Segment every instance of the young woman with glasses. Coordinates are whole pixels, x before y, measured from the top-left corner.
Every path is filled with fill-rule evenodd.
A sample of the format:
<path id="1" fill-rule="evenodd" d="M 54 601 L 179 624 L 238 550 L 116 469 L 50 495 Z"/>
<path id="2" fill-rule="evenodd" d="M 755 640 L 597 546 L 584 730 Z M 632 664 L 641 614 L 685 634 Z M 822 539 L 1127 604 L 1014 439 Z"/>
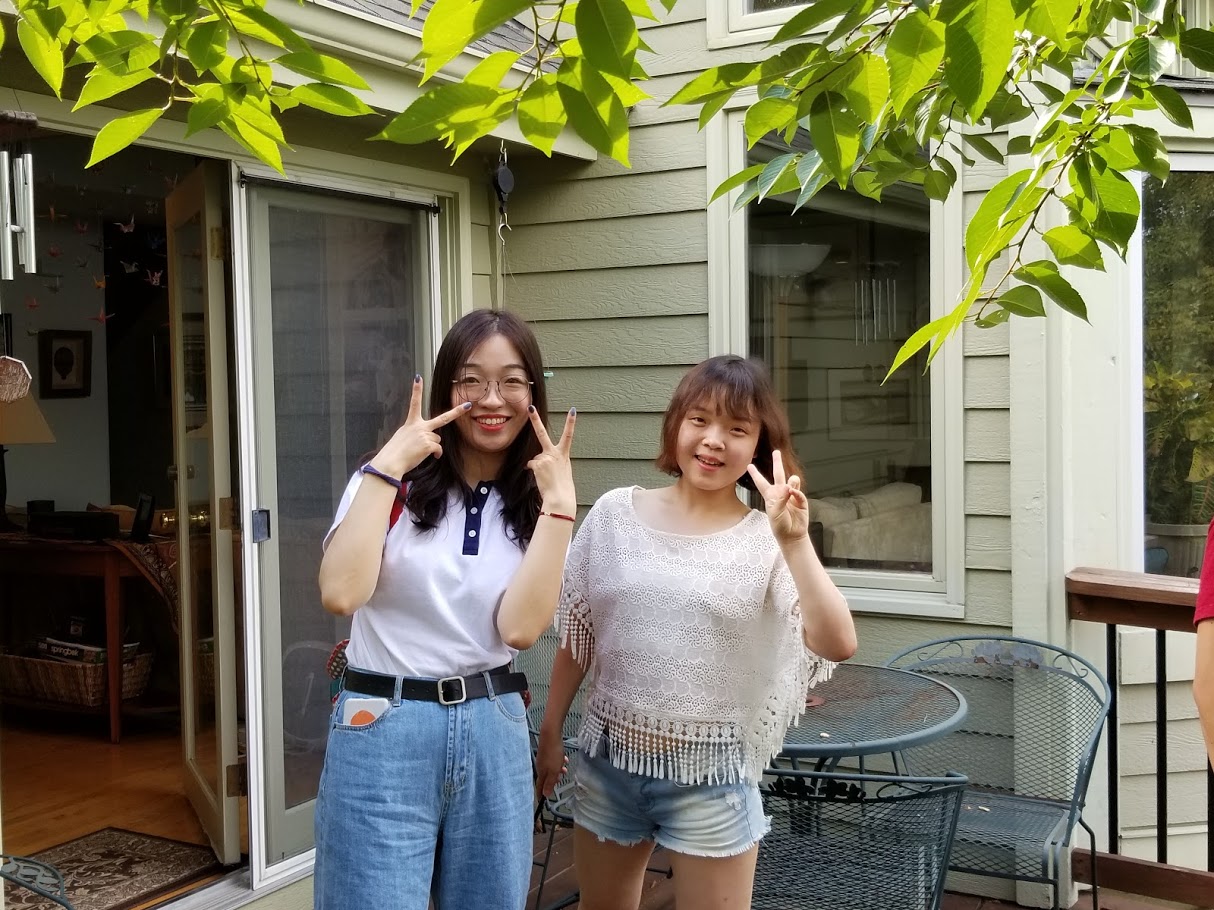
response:
<path id="1" fill-rule="evenodd" d="M 540 351 L 533 333 L 518 317 L 506 312 L 476 311 L 457 321 L 438 351 L 430 393 L 430 419 L 422 418 L 423 379 L 415 377 L 407 421 L 349 483 L 326 541 L 319 577 L 323 605 L 331 612 L 353 618 L 342 690 L 336 701 L 316 806 L 315 908 L 425 910 L 432 896 L 437 910 L 519 910 L 527 899 L 532 855 L 533 778 L 523 694 L 527 680 L 509 667 L 517 651 L 529 647 L 553 620 L 577 504 L 569 456 L 576 416 L 570 411 L 559 443 L 551 443 L 543 421 L 547 408 Z"/>
<path id="2" fill-rule="evenodd" d="M 638 907 L 645 868 L 656 843 L 670 851 L 678 910 L 738 910 L 749 907 L 759 840 L 768 831 L 757 784 L 792 721 L 804 708 L 807 690 L 856 650 L 855 630 L 846 602 L 825 571 L 808 540 L 808 504 L 791 449 L 788 425 L 764 369 L 752 361 L 727 355 L 703 362 L 683 377 L 665 414 L 657 466 L 677 479 L 662 489 L 622 488 L 603 495 L 586 518 L 569 553 L 559 617 L 563 645 L 556 658 L 539 744 L 538 786 L 548 794 L 561 775 L 565 756 L 560 727 L 588 667 L 592 672 L 574 764 L 575 858 L 582 910 L 624 910 Z M 767 515 L 743 504 L 735 490 L 739 483 L 762 494 Z"/>

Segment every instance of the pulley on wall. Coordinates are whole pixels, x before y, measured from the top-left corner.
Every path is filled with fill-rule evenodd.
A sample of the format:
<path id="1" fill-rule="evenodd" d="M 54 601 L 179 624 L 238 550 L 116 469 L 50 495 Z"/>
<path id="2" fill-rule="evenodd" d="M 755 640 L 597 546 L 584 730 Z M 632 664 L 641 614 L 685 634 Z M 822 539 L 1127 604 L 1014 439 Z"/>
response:
<path id="1" fill-rule="evenodd" d="M 500 149 L 498 161 L 492 176 L 492 183 L 498 202 L 498 226 L 497 230 L 499 242 L 504 243 L 503 231 L 510 228 L 507 209 L 508 205 L 508 198 L 515 185 L 514 175 L 508 166 L 508 156 L 504 140 Z"/>

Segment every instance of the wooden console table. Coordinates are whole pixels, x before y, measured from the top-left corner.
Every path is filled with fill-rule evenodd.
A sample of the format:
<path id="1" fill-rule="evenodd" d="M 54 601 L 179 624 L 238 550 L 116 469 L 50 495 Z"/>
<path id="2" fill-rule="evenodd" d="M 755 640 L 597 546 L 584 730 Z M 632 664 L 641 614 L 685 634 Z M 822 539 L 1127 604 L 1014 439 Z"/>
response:
<path id="1" fill-rule="evenodd" d="M 17 575 L 93 577 L 103 581 L 106 628 L 107 694 L 111 743 L 119 743 L 121 735 L 122 690 L 122 626 L 123 606 L 120 580 L 124 578 L 143 577 L 142 573 L 123 551 L 108 543 L 44 539 L 21 534 L 0 534 L 0 574 L 10 577 Z"/>

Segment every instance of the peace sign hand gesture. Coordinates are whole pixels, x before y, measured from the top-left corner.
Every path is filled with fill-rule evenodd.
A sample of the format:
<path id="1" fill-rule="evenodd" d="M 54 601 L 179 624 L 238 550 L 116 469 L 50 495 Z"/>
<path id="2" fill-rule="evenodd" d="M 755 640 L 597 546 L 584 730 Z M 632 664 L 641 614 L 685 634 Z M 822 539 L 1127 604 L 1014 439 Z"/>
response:
<path id="1" fill-rule="evenodd" d="M 773 533 L 779 543 L 784 544 L 807 536 L 809 524 L 808 499 L 801 490 L 801 479 L 796 475 L 786 479 L 781 454 L 777 449 L 773 454 L 773 482 L 768 482 L 753 463 L 747 469 L 759 493 L 763 496 L 766 510 Z"/>
<path id="2" fill-rule="evenodd" d="M 472 405 L 466 402 L 428 420 L 422 418 L 423 380 L 418 374 L 414 381 L 409 410 L 404 424 L 400 427 L 372 460 L 372 466 L 393 477 L 402 477 L 414 469 L 428 456 L 441 457 L 443 452 L 438 430 L 467 412 Z"/>
<path id="3" fill-rule="evenodd" d="M 562 434 L 558 442 L 553 444 L 536 408 L 529 406 L 528 413 L 534 432 L 541 445 L 541 452 L 529 461 L 527 467 L 533 472 L 545 511 L 571 515 L 576 511 L 576 493 L 573 478 L 570 454 L 576 420 L 576 409 L 571 409 L 567 416 Z"/>

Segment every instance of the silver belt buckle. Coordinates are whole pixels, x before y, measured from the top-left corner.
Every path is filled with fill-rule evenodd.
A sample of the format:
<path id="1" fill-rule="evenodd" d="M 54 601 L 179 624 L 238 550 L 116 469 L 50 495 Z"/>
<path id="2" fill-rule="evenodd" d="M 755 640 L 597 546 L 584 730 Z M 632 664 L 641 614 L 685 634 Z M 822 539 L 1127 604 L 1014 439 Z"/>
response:
<path id="1" fill-rule="evenodd" d="M 438 700 L 440 704 L 445 706 L 456 705 L 466 702 L 467 698 L 466 686 L 464 678 L 460 676 L 452 676 L 439 679 L 437 685 Z M 459 696 L 448 700 L 445 696 L 444 686 L 449 683 L 459 683 Z"/>

